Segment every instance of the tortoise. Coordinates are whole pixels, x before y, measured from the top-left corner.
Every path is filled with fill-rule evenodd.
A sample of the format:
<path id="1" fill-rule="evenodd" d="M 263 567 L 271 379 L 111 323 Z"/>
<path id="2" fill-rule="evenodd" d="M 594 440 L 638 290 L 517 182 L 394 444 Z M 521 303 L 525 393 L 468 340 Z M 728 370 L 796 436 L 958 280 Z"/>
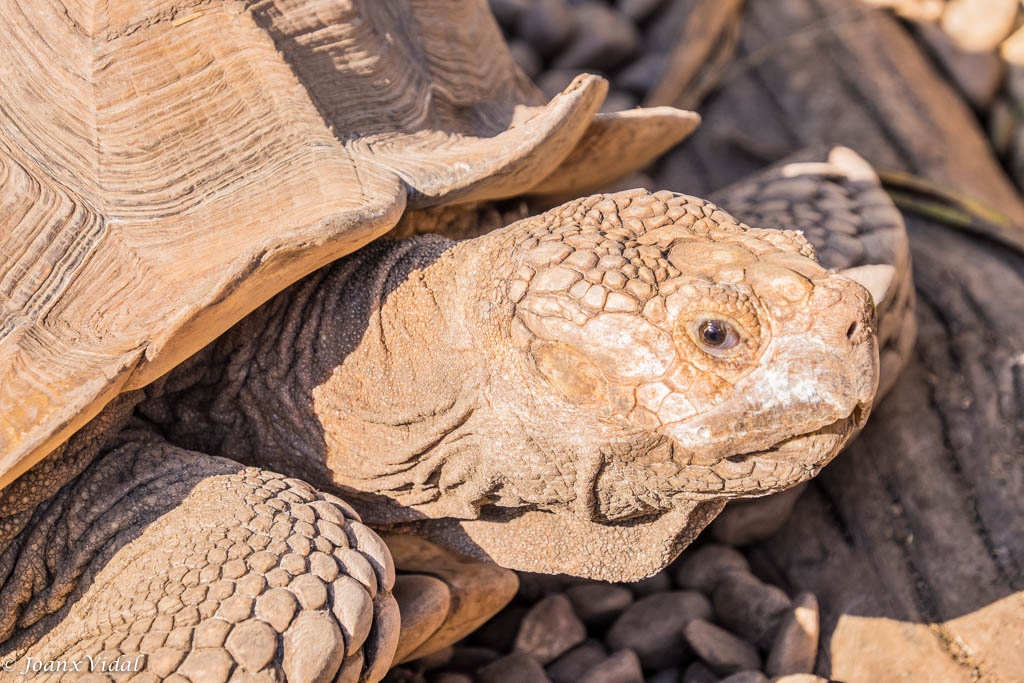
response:
<path id="1" fill-rule="evenodd" d="M 401 221 L 410 230 L 472 224 L 503 197 L 575 195 L 643 165 L 690 133 L 700 118 L 668 107 L 598 115 L 606 83 L 585 74 L 548 103 L 514 65 L 484 2 L 289 2 L 99 5 L 3 0 L 0 147 L 3 307 L 0 313 L 0 649 L 5 667 L 46 679 L 87 671 L 99 677 L 194 680 L 378 680 L 390 665 L 449 644 L 499 609 L 515 590 L 515 576 L 491 565 L 620 580 L 641 579 L 669 563 L 731 498 L 779 491 L 814 475 L 867 420 L 880 376 L 874 312 L 900 268 L 851 272 L 873 290 L 817 264 L 811 245 L 796 231 L 746 226 L 708 201 L 669 192 L 629 191 L 578 198 L 474 239 L 456 242 L 437 235 L 377 241 Z M 845 153 L 809 173 L 872 185 L 869 169 Z M 867 191 L 871 206 L 891 222 L 885 203 Z M 737 191 L 738 202 L 778 184 Z"/>

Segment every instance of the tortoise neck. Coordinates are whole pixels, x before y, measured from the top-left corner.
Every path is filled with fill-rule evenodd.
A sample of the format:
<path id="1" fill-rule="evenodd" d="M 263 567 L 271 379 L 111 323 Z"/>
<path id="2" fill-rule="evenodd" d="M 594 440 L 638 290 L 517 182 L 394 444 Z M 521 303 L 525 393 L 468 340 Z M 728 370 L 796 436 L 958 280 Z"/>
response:
<path id="1" fill-rule="evenodd" d="M 220 339 L 174 370 L 151 390 L 140 410 L 174 444 L 297 476 L 322 487 L 374 486 L 370 480 L 389 470 L 396 458 L 412 457 L 416 450 L 461 423 L 457 416 L 471 410 L 465 389 L 471 383 L 473 361 L 465 362 L 467 345 L 458 341 L 463 300 L 457 259 L 448 254 L 457 243 L 435 236 L 424 236 L 402 241 L 381 240 L 299 281 L 250 315 Z"/>

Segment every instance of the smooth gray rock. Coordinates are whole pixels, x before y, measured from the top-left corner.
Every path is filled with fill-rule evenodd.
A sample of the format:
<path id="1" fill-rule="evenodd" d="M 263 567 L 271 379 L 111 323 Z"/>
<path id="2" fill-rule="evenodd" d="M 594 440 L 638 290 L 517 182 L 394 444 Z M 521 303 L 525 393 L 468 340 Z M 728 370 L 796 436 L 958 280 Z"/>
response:
<path id="1" fill-rule="evenodd" d="M 627 649 L 616 652 L 590 669 L 579 679 L 578 683 L 644 683 L 643 672 L 639 659 L 633 651 Z"/>
<path id="2" fill-rule="evenodd" d="M 575 613 L 585 624 L 599 626 L 609 624 L 623 611 L 633 604 L 634 598 L 632 591 L 619 585 L 600 583 L 595 583 L 570 587 L 566 590 L 566 594 L 573 606 Z"/>
<path id="3" fill-rule="evenodd" d="M 683 663 L 691 654 L 682 634 L 684 626 L 694 619 L 710 619 L 712 611 L 708 599 L 702 594 L 691 591 L 670 591 L 652 594 L 639 600 L 619 616 L 606 635 L 606 643 L 613 649 L 632 649 L 638 656 L 645 669 L 660 669 Z"/>
<path id="4" fill-rule="evenodd" d="M 547 674 L 554 683 L 576 683 L 585 672 L 607 658 L 607 652 L 601 641 L 590 639 L 567 652 L 546 667 Z"/>
<path id="5" fill-rule="evenodd" d="M 551 683 L 551 679 L 546 674 L 543 668 L 535 659 L 523 652 L 515 652 L 499 659 L 478 670 L 475 677 L 479 683 Z"/>
<path id="6" fill-rule="evenodd" d="M 741 670 L 760 669 L 761 659 L 757 650 L 752 644 L 717 626 L 704 620 L 696 619 L 687 624 L 684 630 L 684 635 L 697 656 L 719 675 L 727 675 Z"/>

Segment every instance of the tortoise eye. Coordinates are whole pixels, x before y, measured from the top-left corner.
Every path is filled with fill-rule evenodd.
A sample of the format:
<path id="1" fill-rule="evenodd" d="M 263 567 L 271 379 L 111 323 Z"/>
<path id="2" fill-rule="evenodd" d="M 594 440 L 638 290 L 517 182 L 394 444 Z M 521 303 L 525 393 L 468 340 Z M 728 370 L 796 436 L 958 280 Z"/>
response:
<path id="1" fill-rule="evenodd" d="M 739 341 L 739 335 L 731 324 L 721 320 L 711 319 L 700 323 L 697 330 L 697 335 L 701 344 L 710 350 L 725 350 L 734 347 Z"/>

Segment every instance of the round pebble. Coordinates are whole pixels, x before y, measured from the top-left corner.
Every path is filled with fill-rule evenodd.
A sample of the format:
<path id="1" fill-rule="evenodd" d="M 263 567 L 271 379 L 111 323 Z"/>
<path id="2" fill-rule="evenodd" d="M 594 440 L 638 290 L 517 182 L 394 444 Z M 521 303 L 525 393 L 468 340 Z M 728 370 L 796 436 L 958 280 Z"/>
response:
<path id="1" fill-rule="evenodd" d="M 710 595 L 719 582 L 733 572 L 749 573 L 749 564 L 744 556 L 734 548 L 721 544 L 709 543 L 692 550 L 686 550 L 674 566 L 674 577 L 676 584 L 681 588 L 700 591 Z"/>
<path id="2" fill-rule="evenodd" d="M 524 617 L 515 641 L 515 650 L 529 654 L 541 664 L 546 664 L 585 640 L 587 633 L 584 625 L 575 614 L 570 601 L 564 594 L 554 594 L 543 599 L 531 608 Z"/>
<path id="3" fill-rule="evenodd" d="M 747 670 L 734 673 L 725 678 L 721 679 L 718 683 L 769 683 L 768 677 L 760 671 L 754 670 Z"/>
<path id="4" fill-rule="evenodd" d="M 682 683 L 717 683 L 719 677 L 705 665 L 701 662 L 692 662 L 684 671 L 681 679 Z"/>
<path id="5" fill-rule="evenodd" d="M 569 44 L 554 61 L 555 67 L 565 69 L 586 69 L 605 70 L 615 68 L 629 59 L 637 49 L 639 42 L 639 35 L 633 23 L 624 15 L 605 5 L 594 3 L 588 3 L 577 6 L 575 14 L 576 22 L 574 36 Z"/>
<path id="6" fill-rule="evenodd" d="M 562 47 L 570 38 L 576 27 L 574 14 L 567 0 L 533 0 L 525 11 L 521 14 L 517 23 L 518 34 L 527 38 L 536 50 L 543 56 L 550 56 Z"/>
<path id="7" fill-rule="evenodd" d="M 783 615 L 790 607 L 790 601 L 786 593 L 777 587 L 765 583 L 753 575 L 744 573 L 731 573 L 728 580 L 719 582 L 712 595 L 714 610 L 718 622 L 735 633 L 764 649 L 768 649 L 771 645 L 778 626 Z"/>
<path id="8" fill-rule="evenodd" d="M 611 584 L 594 583 L 570 587 L 566 590 L 566 594 L 573 606 L 575 613 L 585 624 L 599 626 L 609 624 L 619 614 L 630 606 L 634 601 L 634 595 L 628 588 Z"/>
<path id="9" fill-rule="evenodd" d="M 543 668 L 534 658 L 523 652 L 515 652 L 492 662 L 477 671 L 476 678 L 480 683 L 549 683 L 550 681 Z"/>
<path id="10" fill-rule="evenodd" d="M 643 672 L 639 659 L 633 651 L 628 649 L 616 652 L 588 670 L 578 679 L 580 683 L 644 683 Z"/>
<path id="11" fill-rule="evenodd" d="M 812 593 L 801 593 L 793 601 L 792 607 L 783 617 L 770 652 L 766 666 L 766 670 L 770 675 L 777 676 L 800 673 L 809 673 L 813 671 L 816 660 L 819 635 L 819 610 L 817 598 Z"/>
<path id="12" fill-rule="evenodd" d="M 720 627 L 701 619 L 695 619 L 685 626 L 684 633 L 687 641 L 697 655 L 716 673 L 723 675 L 746 669 L 760 669 L 761 661 L 757 649 L 751 644 Z"/>
<path id="13" fill-rule="evenodd" d="M 682 662 L 688 655 L 688 650 L 682 635 L 684 626 L 694 619 L 710 619 L 712 611 L 708 599 L 700 593 L 689 591 L 673 591 L 653 594 L 639 600 L 619 616 L 606 634 L 606 642 L 614 649 L 632 649 L 638 656 L 645 669 L 665 668 Z"/>
<path id="14" fill-rule="evenodd" d="M 587 671 L 607 658 L 607 653 L 605 648 L 598 640 L 590 639 L 566 653 L 546 667 L 547 674 L 554 683 L 576 683 Z"/>

